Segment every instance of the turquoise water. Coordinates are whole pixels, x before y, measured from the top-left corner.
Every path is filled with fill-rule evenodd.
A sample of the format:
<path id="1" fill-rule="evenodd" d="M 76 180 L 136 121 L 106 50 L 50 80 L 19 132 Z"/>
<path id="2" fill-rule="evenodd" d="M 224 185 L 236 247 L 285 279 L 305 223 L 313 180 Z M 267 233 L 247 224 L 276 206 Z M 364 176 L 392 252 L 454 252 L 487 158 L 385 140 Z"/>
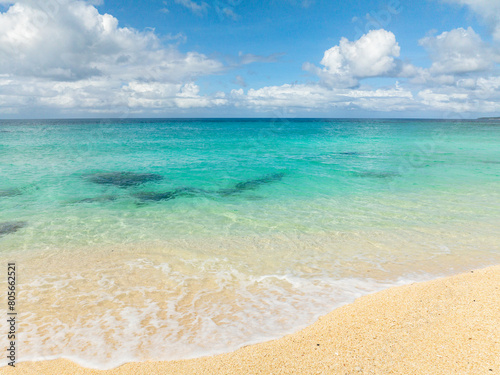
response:
<path id="1" fill-rule="evenodd" d="M 500 258 L 498 231 L 500 220 L 500 124 L 474 121 L 389 120 L 126 120 L 1 121 L 0 128 L 0 247 L 2 260 L 16 260 L 20 265 L 23 343 L 20 347 L 22 360 L 67 357 L 89 367 L 109 368 L 131 360 L 186 358 L 231 350 L 248 343 L 281 336 L 312 322 L 316 317 L 361 295 L 392 285 L 454 272 L 471 267 L 497 263 Z"/>

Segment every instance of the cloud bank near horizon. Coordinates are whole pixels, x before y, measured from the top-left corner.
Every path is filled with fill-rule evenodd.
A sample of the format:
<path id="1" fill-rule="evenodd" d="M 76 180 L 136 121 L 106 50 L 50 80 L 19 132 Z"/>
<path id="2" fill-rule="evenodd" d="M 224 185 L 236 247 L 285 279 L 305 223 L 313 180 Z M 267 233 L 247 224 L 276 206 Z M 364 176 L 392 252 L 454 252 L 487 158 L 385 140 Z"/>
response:
<path id="1" fill-rule="evenodd" d="M 202 94 L 197 81 L 202 77 L 221 74 L 234 68 L 219 59 L 194 51 L 182 52 L 174 45 L 167 45 L 154 30 L 139 31 L 129 27 L 120 27 L 118 19 L 109 14 L 100 14 L 95 2 L 76 0 L 55 0 L 43 4 L 32 0 L 0 0 L 6 9 L 0 15 L 0 116 L 28 114 L 38 109 L 61 115 L 156 114 L 182 114 L 189 110 L 202 108 L 245 109 L 258 115 L 287 108 L 292 113 L 324 112 L 333 114 L 337 110 L 367 111 L 384 113 L 417 112 L 493 113 L 500 111 L 500 77 L 498 66 L 500 59 L 500 1 L 444 0 L 449 3 L 467 7 L 488 24 L 493 42 L 484 41 L 471 27 L 453 29 L 437 35 L 429 34 L 420 39 L 419 44 L 428 54 L 432 64 L 427 68 L 416 66 L 407 60 L 395 34 L 383 29 L 371 30 L 352 42 L 345 37 L 326 51 L 318 63 L 303 62 L 302 70 L 311 76 L 311 82 L 248 88 L 241 76 L 237 81 L 245 88 Z M 240 64 L 275 63 L 281 55 L 277 53 L 266 57 L 240 53 Z M 175 1 L 201 15 L 204 11 L 191 1 Z M 392 79 L 390 84 L 377 84 L 373 79 Z"/>

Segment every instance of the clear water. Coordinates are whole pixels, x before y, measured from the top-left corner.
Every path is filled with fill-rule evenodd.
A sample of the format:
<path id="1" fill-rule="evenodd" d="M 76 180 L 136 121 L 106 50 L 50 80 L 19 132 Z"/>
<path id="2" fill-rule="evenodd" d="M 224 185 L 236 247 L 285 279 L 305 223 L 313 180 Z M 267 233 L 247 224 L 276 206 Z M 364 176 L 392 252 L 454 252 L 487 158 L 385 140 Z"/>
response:
<path id="1" fill-rule="evenodd" d="M 53 121 L 0 121 L 0 257 L 4 264 L 15 259 L 18 265 L 19 298 L 20 361 L 64 357 L 89 367 L 108 368 L 133 360 L 186 358 L 232 350 L 246 344 L 278 337 L 307 325 L 322 314 L 361 295 L 389 286 L 495 263 L 500 261 L 500 124 L 491 122 L 469 121 L 371 120 L 61 120 Z M 142 183 L 126 181 L 132 172 L 161 176 Z"/>

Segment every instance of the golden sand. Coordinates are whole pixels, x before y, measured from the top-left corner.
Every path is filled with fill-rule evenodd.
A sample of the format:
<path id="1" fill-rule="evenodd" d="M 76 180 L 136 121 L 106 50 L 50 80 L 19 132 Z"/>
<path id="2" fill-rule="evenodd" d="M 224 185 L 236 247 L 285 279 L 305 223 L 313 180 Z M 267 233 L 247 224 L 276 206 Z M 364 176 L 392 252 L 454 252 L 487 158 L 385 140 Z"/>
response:
<path id="1" fill-rule="evenodd" d="M 357 299 L 354 303 L 338 308 L 305 329 L 277 340 L 245 347 L 231 353 L 189 360 L 158 362 L 130 363 L 109 371 L 88 370 L 66 360 L 20 363 L 14 368 L 6 367 L 0 368 L 1 374 L 30 374 L 43 375 L 76 374 L 286 374 L 447 374 L 500 374 L 500 265 L 446 278 L 394 288 Z"/>

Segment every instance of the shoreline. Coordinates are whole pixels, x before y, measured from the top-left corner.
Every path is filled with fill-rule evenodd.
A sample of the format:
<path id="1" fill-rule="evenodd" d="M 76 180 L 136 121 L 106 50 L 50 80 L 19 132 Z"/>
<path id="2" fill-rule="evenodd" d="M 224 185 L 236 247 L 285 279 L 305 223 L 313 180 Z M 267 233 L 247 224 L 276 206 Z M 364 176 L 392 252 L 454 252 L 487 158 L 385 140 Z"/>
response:
<path id="1" fill-rule="evenodd" d="M 500 306 L 500 265 L 451 276 L 390 288 L 358 298 L 354 302 L 335 309 L 304 329 L 279 339 L 244 347 L 229 353 L 195 359 L 153 362 L 131 362 L 111 370 L 86 369 L 64 359 L 34 362 L 21 362 L 14 367 L 0 367 L 0 373 L 11 374 L 140 374 L 166 373 L 171 374 L 324 374 L 448 374 L 452 373 L 469 374 L 500 374 L 500 310 L 495 306 Z"/>

